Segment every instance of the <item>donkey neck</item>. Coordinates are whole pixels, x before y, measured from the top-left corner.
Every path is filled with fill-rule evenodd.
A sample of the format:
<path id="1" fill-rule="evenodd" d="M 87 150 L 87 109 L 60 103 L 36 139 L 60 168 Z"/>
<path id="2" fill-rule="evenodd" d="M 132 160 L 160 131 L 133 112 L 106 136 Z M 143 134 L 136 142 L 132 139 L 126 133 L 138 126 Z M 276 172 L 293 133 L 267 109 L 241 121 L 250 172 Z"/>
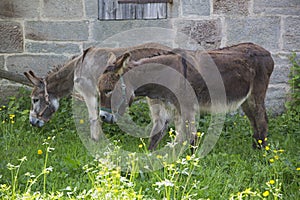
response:
<path id="1" fill-rule="evenodd" d="M 58 71 L 50 73 L 46 78 L 47 84 L 47 88 L 49 92 L 50 93 L 54 94 L 59 99 L 68 95 L 72 92 L 74 84 L 74 80 L 73 82 L 74 76 L 74 71 L 76 66 L 76 62 L 72 60 L 73 61 L 71 61 L 67 63 L 61 68 Z"/>

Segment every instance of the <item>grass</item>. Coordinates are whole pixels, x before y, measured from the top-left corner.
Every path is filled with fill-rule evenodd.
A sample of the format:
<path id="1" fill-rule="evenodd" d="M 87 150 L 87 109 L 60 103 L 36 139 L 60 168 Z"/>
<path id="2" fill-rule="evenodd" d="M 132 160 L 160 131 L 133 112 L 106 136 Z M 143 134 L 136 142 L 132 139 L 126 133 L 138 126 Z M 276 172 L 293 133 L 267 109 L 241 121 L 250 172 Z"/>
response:
<path id="1" fill-rule="evenodd" d="M 269 146 L 261 151 L 252 149 L 251 129 L 248 120 L 239 114 L 229 115 L 226 119 L 222 134 L 215 147 L 206 157 L 200 159 L 188 152 L 184 153 L 175 163 L 164 163 L 163 157 L 159 157 L 164 165 L 162 169 L 150 173 L 142 172 L 134 165 L 134 160 L 130 163 L 133 171 L 122 171 L 119 165 L 111 163 L 109 154 L 106 158 L 96 159 L 90 155 L 77 134 L 72 116 L 71 99 L 62 100 L 59 110 L 51 121 L 41 129 L 30 126 L 28 120 L 30 101 L 28 91 L 22 90 L 23 98 L 11 98 L 9 104 L 0 107 L 0 174 L 0 199 L 84 199 L 224 199 L 283 199 L 296 200 L 300 198 L 300 120 L 299 109 L 288 110 L 283 115 L 270 117 L 269 122 Z M 129 136 L 124 133 L 115 125 L 104 125 L 103 129 L 112 142 L 127 150 L 142 152 L 146 152 L 147 141 Z M 146 103 L 140 102 L 131 109 L 134 120 L 141 125 L 149 123 L 148 109 Z M 206 132 L 208 125 L 207 117 L 203 117 L 200 121 L 200 132 Z M 173 139 L 167 135 L 161 145 L 162 146 Z"/>

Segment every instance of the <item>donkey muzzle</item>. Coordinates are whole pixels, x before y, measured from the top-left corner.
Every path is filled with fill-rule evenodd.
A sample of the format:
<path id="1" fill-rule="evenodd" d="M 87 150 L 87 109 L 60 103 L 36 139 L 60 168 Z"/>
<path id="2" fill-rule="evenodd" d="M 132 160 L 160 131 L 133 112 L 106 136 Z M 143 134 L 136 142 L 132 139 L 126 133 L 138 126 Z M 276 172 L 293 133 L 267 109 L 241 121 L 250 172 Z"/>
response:
<path id="1" fill-rule="evenodd" d="M 100 110 L 100 114 L 99 114 L 102 121 L 106 123 L 110 123 L 111 124 L 116 123 L 116 121 L 117 121 L 115 116 L 112 114 L 106 111 Z"/>
<path id="2" fill-rule="evenodd" d="M 30 116 L 29 119 L 30 117 L 30 124 L 37 127 L 41 127 L 44 126 L 45 122 L 46 121 L 33 117 Z"/>

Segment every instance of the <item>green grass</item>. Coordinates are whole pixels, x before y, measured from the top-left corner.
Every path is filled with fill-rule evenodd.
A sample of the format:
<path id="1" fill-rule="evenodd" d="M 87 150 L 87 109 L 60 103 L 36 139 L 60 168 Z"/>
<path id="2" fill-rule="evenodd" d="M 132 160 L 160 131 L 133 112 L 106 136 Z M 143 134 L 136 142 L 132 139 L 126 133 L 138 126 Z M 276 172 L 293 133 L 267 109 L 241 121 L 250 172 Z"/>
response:
<path id="1" fill-rule="evenodd" d="M 30 105 L 29 92 L 22 91 L 24 98 L 12 99 L 8 105 L 0 106 L 0 199 L 18 199 L 27 197 L 31 199 L 39 198 L 48 199 L 80 199 L 84 198 L 111 199 L 242 199 L 300 199 L 300 119 L 299 110 L 289 110 L 283 114 L 269 119 L 269 149 L 257 150 L 252 149 L 251 129 L 246 118 L 238 114 L 227 116 L 221 136 L 213 150 L 201 160 L 187 152 L 175 163 L 164 163 L 164 168 L 150 173 L 141 172 L 131 163 L 135 173 L 128 171 L 122 172 L 119 166 L 111 163 L 108 157 L 97 160 L 90 155 L 77 134 L 72 116 L 71 99 L 62 100 L 60 110 L 47 125 L 40 129 L 30 126 L 28 118 Z M 140 152 L 147 152 L 145 146 L 148 141 L 126 135 L 115 125 L 104 125 L 103 129 L 112 142 L 119 145 L 123 149 Z M 148 109 L 146 104 L 142 102 L 134 105 L 131 110 L 133 118 L 138 124 L 145 124 L 149 123 Z M 200 119 L 200 132 L 206 132 L 208 125 L 207 116 Z M 162 142 L 161 147 L 171 140 L 167 135 Z"/>

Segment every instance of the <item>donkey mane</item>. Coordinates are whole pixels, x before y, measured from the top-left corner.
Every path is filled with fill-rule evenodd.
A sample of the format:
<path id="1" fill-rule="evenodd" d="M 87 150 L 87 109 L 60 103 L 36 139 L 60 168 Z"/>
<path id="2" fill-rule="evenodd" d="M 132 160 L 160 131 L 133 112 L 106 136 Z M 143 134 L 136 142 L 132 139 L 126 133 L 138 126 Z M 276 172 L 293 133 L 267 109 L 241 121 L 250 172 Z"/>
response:
<path id="1" fill-rule="evenodd" d="M 51 70 L 47 72 L 47 75 L 50 75 L 59 71 L 64 65 L 60 64 L 56 65 L 55 64 Z"/>
<path id="2" fill-rule="evenodd" d="M 139 48 L 127 51 L 126 53 L 130 54 L 132 60 L 137 60 L 146 59 L 163 56 L 166 55 L 174 55 L 178 53 L 170 49 L 171 50 L 160 49 L 151 47 L 149 48 Z M 116 66 L 108 66 L 104 72 L 104 73 L 115 70 Z M 123 56 L 123 54 L 121 55 L 119 55 L 116 60 L 120 60 Z"/>

